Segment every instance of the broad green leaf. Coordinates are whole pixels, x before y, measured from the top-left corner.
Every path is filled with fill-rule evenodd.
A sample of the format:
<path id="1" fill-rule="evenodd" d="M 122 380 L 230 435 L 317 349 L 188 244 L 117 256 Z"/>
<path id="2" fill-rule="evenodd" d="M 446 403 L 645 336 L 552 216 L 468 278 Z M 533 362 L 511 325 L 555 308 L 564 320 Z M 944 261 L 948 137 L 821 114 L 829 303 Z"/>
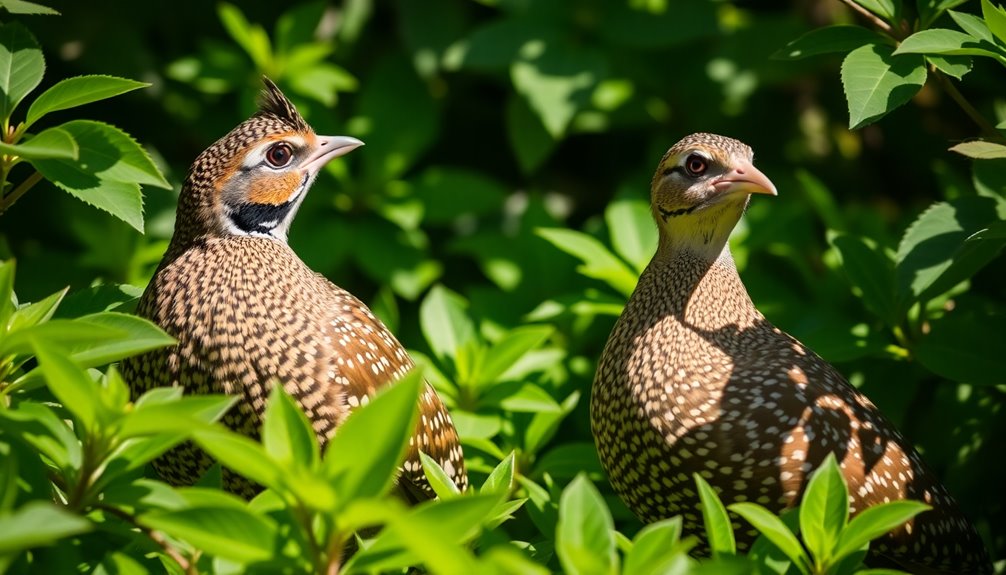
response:
<path id="1" fill-rule="evenodd" d="M 785 554 L 802 573 L 809 575 L 811 563 L 798 539 L 794 534 L 783 522 L 780 518 L 761 506 L 753 503 L 742 502 L 729 505 L 728 508 L 745 519 Z"/>
<path id="2" fill-rule="evenodd" d="M 907 229 L 897 249 L 896 277 L 899 307 L 903 314 L 914 302 L 937 296 L 970 277 L 994 258 L 1005 244 L 1001 238 L 983 236 L 977 233 L 999 220 L 1006 219 L 1006 206 L 997 203 L 993 198 L 968 196 L 934 204 L 919 216 Z"/>
<path id="3" fill-rule="evenodd" d="M 907 500 L 900 500 L 875 505 L 864 510 L 851 520 L 839 539 L 835 552 L 834 557 L 839 558 L 851 553 L 875 539 L 902 525 L 921 512 L 928 510 L 930 506 L 920 502 Z"/>
<path id="4" fill-rule="evenodd" d="M 914 357 L 929 370 L 952 381 L 983 385 L 1000 385 L 1006 382 L 1006 356 L 1002 352 L 1001 327 L 1006 316 L 956 310 L 930 322 L 930 330 L 912 349 Z"/>
<path id="5" fill-rule="evenodd" d="M 301 466 L 307 469 L 313 469 L 320 460 L 320 450 L 316 434 L 310 422 L 300 407 L 279 383 L 275 381 L 267 404 L 262 427 L 262 442 L 266 451 L 272 459 L 280 465 L 288 467 Z"/>
<path id="6" fill-rule="evenodd" d="M 23 143 L 15 144 L 7 144 L 0 141 L 0 152 L 29 160 L 59 159 L 70 160 L 77 160 L 79 152 L 77 144 L 68 132 L 60 128 L 49 128 L 32 137 L 26 138 Z"/>
<path id="7" fill-rule="evenodd" d="M 509 191 L 503 184 L 481 172 L 472 170 L 438 166 L 427 169 L 415 179 L 413 192 L 415 196 L 422 199 L 425 210 L 424 221 L 442 223 L 449 223 L 464 215 L 487 215 L 500 213 Z"/>
<path id="8" fill-rule="evenodd" d="M 0 261 L 0 335 L 6 335 L 9 328 L 9 323 L 15 311 L 14 292 L 14 280 L 16 265 L 14 260 L 7 260 L 5 261 Z"/>
<path id="9" fill-rule="evenodd" d="M 947 10 L 965 3 L 968 0 L 916 0 L 917 8 L 921 22 L 918 29 L 926 29 Z"/>
<path id="10" fill-rule="evenodd" d="M 524 383 L 512 382 L 512 383 L 496 386 L 479 398 L 479 406 L 489 409 L 498 408 L 508 412 L 537 413 L 561 413 L 561 408 L 554 398 L 546 391 L 534 383 Z"/>
<path id="11" fill-rule="evenodd" d="M 979 40 L 970 35 L 947 29 L 930 29 L 917 32 L 904 40 L 895 51 L 895 55 L 914 54 L 965 55 L 984 56 L 1002 59 L 1002 55 L 997 53 L 997 48 L 990 42 Z"/>
<path id="12" fill-rule="evenodd" d="M 1001 43 L 1006 44 L 1006 11 L 1001 6 L 997 6 L 988 0 L 981 0 L 983 18 L 990 31 Z"/>
<path id="13" fill-rule="evenodd" d="M 795 175 L 806 198 L 825 224 L 828 229 L 839 232 L 845 231 L 847 226 L 844 215 L 832 191 L 818 178 L 807 170 L 798 169 Z"/>
<path id="14" fill-rule="evenodd" d="M 566 47 L 561 43 L 550 43 L 537 39 L 527 42 L 520 50 L 521 57 L 511 65 L 510 74 L 515 90 L 525 98 L 538 116 L 553 139 L 561 139 L 574 115 L 587 105 L 591 91 L 604 74 L 606 62 L 602 55 L 589 49 Z"/>
<path id="15" fill-rule="evenodd" d="M 339 92 L 354 91 L 357 87 L 357 80 L 346 70 L 333 64 L 323 62 L 314 65 L 310 68 L 290 77 L 289 82 L 292 90 L 300 94 L 313 99 L 329 107 L 333 107 L 337 104 Z"/>
<path id="16" fill-rule="evenodd" d="M 657 228 L 648 202 L 640 200 L 619 199 L 610 203 L 605 211 L 605 220 L 607 224 L 612 244 L 617 254 L 631 264 L 637 273 L 641 273 L 649 263 L 656 249 L 658 238 Z"/>
<path id="17" fill-rule="evenodd" d="M 203 394 L 185 396 L 169 402 L 137 402 L 132 412 L 128 413 L 122 421 L 119 433 L 120 438 L 128 438 L 163 433 L 179 433 L 187 435 L 200 430 L 212 432 L 216 430 L 209 425 L 220 419 L 240 398 L 236 396 Z"/>
<path id="18" fill-rule="evenodd" d="M 701 503 L 701 509 L 705 528 L 710 548 L 714 556 L 733 555 L 737 552 L 732 525 L 726 509 L 715 491 L 699 473 L 693 473 L 693 478 L 696 484 Z"/>
<path id="19" fill-rule="evenodd" d="M 945 74 L 960 80 L 971 70 L 973 65 L 972 58 L 968 56 L 932 55 L 927 55 L 926 60 L 940 71 Z"/>
<path id="20" fill-rule="evenodd" d="M 467 303 L 462 297 L 441 285 L 434 285 L 420 306 L 420 322 L 423 333 L 431 349 L 442 362 L 449 358 L 454 358 L 462 346 L 476 339 L 475 326 L 466 312 Z"/>
<path id="21" fill-rule="evenodd" d="M 658 575 L 672 573 L 683 573 L 689 562 L 688 551 L 691 545 L 680 540 L 682 529 L 682 516 L 675 517 L 647 525 L 634 537 L 632 549 L 626 554 L 623 575 Z"/>
<path id="22" fill-rule="evenodd" d="M 382 495 L 392 483 L 395 469 L 401 461 L 416 419 L 418 397 L 424 383 L 420 370 L 414 370 L 400 380 L 382 390 L 365 405 L 353 411 L 329 442 L 325 453 L 323 465 L 327 476 L 331 478 L 341 505 L 354 500 Z"/>
<path id="23" fill-rule="evenodd" d="M 891 21 L 898 12 L 895 2 L 900 3 L 900 0 L 856 0 L 856 3 L 886 20 Z"/>
<path id="24" fill-rule="evenodd" d="M 509 148 L 515 156 L 522 173 L 528 175 L 533 174 L 545 161 L 556 147 L 557 141 L 548 131 L 525 99 L 515 94 L 511 94 L 507 99 L 506 112 L 506 125 Z"/>
<path id="25" fill-rule="evenodd" d="M 176 340 L 165 333 L 160 327 L 148 320 L 134 315 L 117 312 L 100 312 L 83 316 L 74 321 L 87 325 L 90 329 L 115 330 L 117 337 L 96 341 L 67 343 L 66 348 L 73 360 L 84 367 L 100 366 L 148 351 L 175 344 Z"/>
<path id="26" fill-rule="evenodd" d="M 498 498 L 494 495 L 474 495 L 441 501 L 426 502 L 415 507 L 407 513 L 392 519 L 370 547 L 356 555 L 347 567 L 347 573 L 368 572 L 383 572 L 400 569 L 418 563 L 424 564 L 431 573 L 474 573 L 473 558 L 461 545 L 475 536 L 479 527 L 495 506 Z"/>
<path id="27" fill-rule="evenodd" d="M 43 5 L 25 0 L 3 0 L 0 4 L 4 8 L 13 14 L 38 15 L 59 15 L 58 11 Z"/>
<path id="28" fill-rule="evenodd" d="M 232 560 L 244 564 L 267 560 L 273 557 L 274 551 L 280 544 L 277 527 L 271 518 L 242 509 L 229 507 L 200 507 L 142 514 L 138 519 L 139 523 L 185 541 L 209 554 Z"/>
<path id="29" fill-rule="evenodd" d="M 582 264 L 577 269 L 585 276 L 604 281 L 623 295 L 629 296 L 635 288 L 638 277 L 628 266 L 615 256 L 600 242 L 591 236 L 575 230 L 559 228 L 539 228 L 535 232 L 561 250 L 581 260 Z"/>
<path id="30" fill-rule="evenodd" d="M 771 55 L 773 59 L 795 60 L 823 54 L 840 52 L 845 53 L 865 45 L 890 43 L 891 39 L 861 26 L 841 25 L 834 25 L 815 29 L 790 42 L 783 48 Z"/>
<path id="31" fill-rule="evenodd" d="M 818 565 L 830 564 L 833 550 L 837 544 L 839 536 L 846 526 L 848 519 L 848 493 L 845 481 L 834 454 L 829 453 L 822 465 L 814 472 L 808 483 L 799 508 L 800 532 L 812 557 Z"/>
<path id="32" fill-rule="evenodd" d="M 282 54 L 294 51 L 297 47 L 310 43 L 316 39 L 316 33 L 320 22 L 324 16 L 327 5 L 325 1 L 312 1 L 292 7 L 284 11 L 277 20 L 274 30 L 274 36 L 276 40 L 276 52 Z"/>
<path id="33" fill-rule="evenodd" d="M 858 48 L 847 55 L 842 64 L 841 74 L 850 113 L 849 129 L 856 129 L 873 122 L 910 100 L 925 82 L 927 75 L 924 57 L 917 55 L 893 55 L 893 50 L 890 46 L 874 44 Z"/>
<path id="34" fill-rule="evenodd" d="M 972 181 L 978 195 L 992 198 L 999 202 L 1006 199 L 1006 160 L 997 159 L 978 162 L 974 162 L 972 166 Z"/>
<path id="35" fill-rule="evenodd" d="M 25 123 L 29 127 L 46 114 L 79 106 L 109 98 L 141 88 L 149 86 L 150 84 L 112 76 L 100 75 L 89 75 L 67 78 L 57 83 L 41 94 L 30 106 L 27 113 Z"/>
<path id="36" fill-rule="evenodd" d="M 534 466 L 535 476 L 547 474 L 555 479 L 570 479 L 580 472 L 585 472 L 592 476 L 602 476 L 603 472 L 594 443 L 590 441 L 577 441 L 573 442 L 565 442 L 554 447 L 538 457 Z"/>
<path id="37" fill-rule="evenodd" d="M 515 466 L 515 452 L 511 451 L 509 455 L 498 464 L 489 475 L 479 490 L 479 494 L 491 494 L 508 495 L 513 487 Z"/>
<path id="38" fill-rule="evenodd" d="M 958 144 L 949 148 L 950 150 L 969 157 L 977 159 L 1001 159 L 1006 158 L 1006 145 L 985 141 L 978 140 Z"/>
<path id="39" fill-rule="evenodd" d="M 50 391 L 57 397 L 64 407 L 76 416 L 87 432 L 94 432 L 99 419 L 103 420 L 108 416 L 99 400 L 99 389 L 97 383 L 80 367 L 72 362 L 69 357 L 51 347 L 51 345 L 42 340 L 35 340 L 33 345 L 39 364 L 39 368 L 45 376 Z"/>
<path id="40" fill-rule="evenodd" d="M 82 459 L 81 443 L 73 433 L 67 423 L 48 406 L 40 403 L 28 402 L 21 402 L 16 409 L 0 409 L 0 428 L 28 444 L 55 464 L 63 473 L 68 475 L 73 471 L 79 469 Z"/>
<path id="41" fill-rule="evenodd" d="M 841 256 L 843 269 L 854 287 L 858 289 L 866 307 L 883 320 L 890 326 L 898 325 L 902 319 L 896 305 L 894 264 L 881 248 L 866 238 L 842 234 L 831 239 L 831 243 L 837 248 Z"/>
<path id="42" fill-rule="evenodd" d="M 9 316 L 9 330 L 14 331 L 31 327 L 49 321 L 69 288 L 65 288 L 37 302 L 22 306 Z M 0 307 L 3 303 L 5 294 L 4 288 L 0 286 Z M 0 333 L 3 327 L 7 322 L 2 318 L 4 313 L 0 312 Z M 0 285 L 4 280 L 0 279 Z M 5 265 L 0 262 L 0 266 Z M 11 300 L 8 295 L 7 300 Z"/>
<path id="43" fill-rule="evenodd" d="M 538 325 L 522 325 L 506 333 L 501 340 L 488 349 L 476 375 L 478 381 L 482 383 L 494 383 L 502 376 L 517 362 L 529 352 L 539 346 L 553 334 L 554 328 L 550 326 Z"/>
<path id="44" fill-rule="evenodd" d="M 995 38 L 982 18 L 972 14 L 949 10 L 948 12 L 952 18 L 961 28 L 975 39 L 982 40 L 992 43 Z"/>
<path id="45" fill-rule="evenodd" d="M 222 1 L 217 8 L 218 16 L 225 29 L 231 37 L 250 57 L 259 71 L 268 74 L 273 74 L 273 58 L 271 45 L 268 35 L 259 24 L 250 24 L 237 6 Z"/>
<path id="46" fill-rule="evenodd" d="M 74 345 L 87 345 L 91 342 L 99 342 L 113 340 L 122 336 L 118 330 L 78 320 L 63 320 L 57 319 L 20 329 L 12 332 L 0 342 L 0 356 L 31 353 L 34 341 L 39 340 L 59 345 L 64 348 Z"/>
<path id="47" fill-rule="evenodd" d="M 285 481 L 287 471 L 271 459 L 259 443 L 247 437 L 221 427 L 206 429 L 196 429 L 191 435 L 198 445 L 225 466 L 251 480 L 268 488 L 281 491 Z"/>
<path id="48" fill-rule="evenodd" d="M 576 575 L 597 574 L 613 574 L 618 572 L 618 557 L 616 553 L 612 519 L 601 495 L 585 475 L 580 474 L 563 491 L 559 505 L 559 516 L 556 534 L 556 553 L 565 572 Z"/>
<path id="49" fill-rule="evenodd" d="M 578 391 L 574 391 L 560 404 L 561 412 L 544 411 L 536 413 L 525 429 L 524 440 L 524 450 L 529 453 L 536 453 L 552 439 L 562 421 L 575 407 L 578 403 L 580 395 Z"/>
<path id="50" fill-rule="evenodd" d="M 82 517 L 73 514 L 49 502 L 31 501 L 10 514 L 0 514 L 0 555 L 13 554 L 26 549 L 53 544 L 60 539 L 88 532 L 93 529 L 93 524 Z"/>
<path id="51" fill-rule="evenodd" d="M 424 475 L 436 494 L 440 500 L 445 500 L 458 497 L 461 493 L 457 486 L 438 463 L 438 462 L 424 452 L 420 451 L 420 459 L 422 464 Z"/>
<path id="52" fill-rule="evenodd" d="M 12 21 L 0 26 L 0 119 L 6 125 L 14 109 L 42 80 L 45 64 L 41 49 L 33 36 L 23 25 L 16 21 Z"/>

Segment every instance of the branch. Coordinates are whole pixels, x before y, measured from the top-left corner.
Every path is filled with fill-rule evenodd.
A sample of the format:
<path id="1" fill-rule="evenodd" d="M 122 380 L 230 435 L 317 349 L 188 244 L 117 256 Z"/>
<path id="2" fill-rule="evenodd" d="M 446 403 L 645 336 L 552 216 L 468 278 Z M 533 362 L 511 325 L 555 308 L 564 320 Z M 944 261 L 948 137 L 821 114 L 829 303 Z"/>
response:
<path id="1" fill-rule="evenodd" d="M 120 509 L 110 506 L 99 504 L 94 507 L 108 512 L 124 520 L 138 529 L 164 550 L 167 555 L 177 562 L 186 574 L 197 574 L 195 563 L 190 561 L 177 550 L 158 532 L 140 524 L 134 516 Z"/>
<path id="2" fill-rule="evenodd" d="M 9 194 L 0 199 L 0 216 L 4 213 L 22 196 L 33 186 L 43 179 L 42 173 L 36 171 L 19 185 Z"/>
<path id="3" fill-rule="evenodd" d="M 895 36 L 895 31 L 889 24 L 879 17 L 856 3 L 852 0 L 840 0 L 841 2 L 860 14 L 886 33 L 892 36 Z"/>
<path id="4" fill-rule="evenodd" d="M 990 140 L 1000 142 L 1006 142 L 1006 140 L 992 124 L 962 95 L 953 82 L 948 79 L 948 77 L 932 65 L 931 70 L 934 76 L 937 78 L 944 90 L 975 123 L 980 129 L 985 137 Z"/>

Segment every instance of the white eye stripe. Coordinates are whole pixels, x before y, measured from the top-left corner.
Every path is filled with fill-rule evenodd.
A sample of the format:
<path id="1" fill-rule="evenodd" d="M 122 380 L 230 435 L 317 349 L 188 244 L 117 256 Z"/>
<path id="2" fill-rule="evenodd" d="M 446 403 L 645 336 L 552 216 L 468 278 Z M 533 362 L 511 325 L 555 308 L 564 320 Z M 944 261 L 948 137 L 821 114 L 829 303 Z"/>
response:
<path id="1" fill-rule="evenodd" d="M 681 155 L 677 165 L 681 167 L 685 167 L 688 160 L 694 156 L 698 156 L 704 160 L 708 164 L 712 162 L 712 156 L 705 152 L 700 150 L 691 150 L 686 153 Z"/>

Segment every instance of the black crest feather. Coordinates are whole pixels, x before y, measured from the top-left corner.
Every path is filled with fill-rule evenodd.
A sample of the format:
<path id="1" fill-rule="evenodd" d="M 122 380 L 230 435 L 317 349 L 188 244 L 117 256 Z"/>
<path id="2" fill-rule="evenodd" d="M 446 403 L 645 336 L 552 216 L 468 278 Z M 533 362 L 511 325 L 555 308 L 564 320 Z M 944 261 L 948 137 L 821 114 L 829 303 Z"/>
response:
<path id="1" fill-rule="evenodd" d="M 264 88 L 260 95 L 259 102 L 259 114 L 273 116 L 282 121 L 289 124 L 298 131 L 305 131 L 310 129 L 295 107 L 287 98 L 273 81 L 263 75 Z"/>

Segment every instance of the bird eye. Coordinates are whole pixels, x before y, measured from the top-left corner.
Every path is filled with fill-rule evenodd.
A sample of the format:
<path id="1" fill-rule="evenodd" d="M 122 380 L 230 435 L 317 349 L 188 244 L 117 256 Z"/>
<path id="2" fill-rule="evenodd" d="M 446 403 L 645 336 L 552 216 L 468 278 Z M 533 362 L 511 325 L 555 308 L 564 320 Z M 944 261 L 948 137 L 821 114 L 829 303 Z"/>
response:
<path id="1" fill-rule="evenodd" d="M 283 167 L 289 164 L 293 156 L 293 149 L 287 142 L 278 142 L 269 148 L 266 154 L 266 159 L 269 164 L 274 167 L 279 168 Z"/>
<path id="2" fill-rule="evenodd" d="M 693 177 L 701 176 L 708 168 L 707 160 L 699 154 L 690 154 L 685 161 L 685 168 L 689 175 Z"/>

